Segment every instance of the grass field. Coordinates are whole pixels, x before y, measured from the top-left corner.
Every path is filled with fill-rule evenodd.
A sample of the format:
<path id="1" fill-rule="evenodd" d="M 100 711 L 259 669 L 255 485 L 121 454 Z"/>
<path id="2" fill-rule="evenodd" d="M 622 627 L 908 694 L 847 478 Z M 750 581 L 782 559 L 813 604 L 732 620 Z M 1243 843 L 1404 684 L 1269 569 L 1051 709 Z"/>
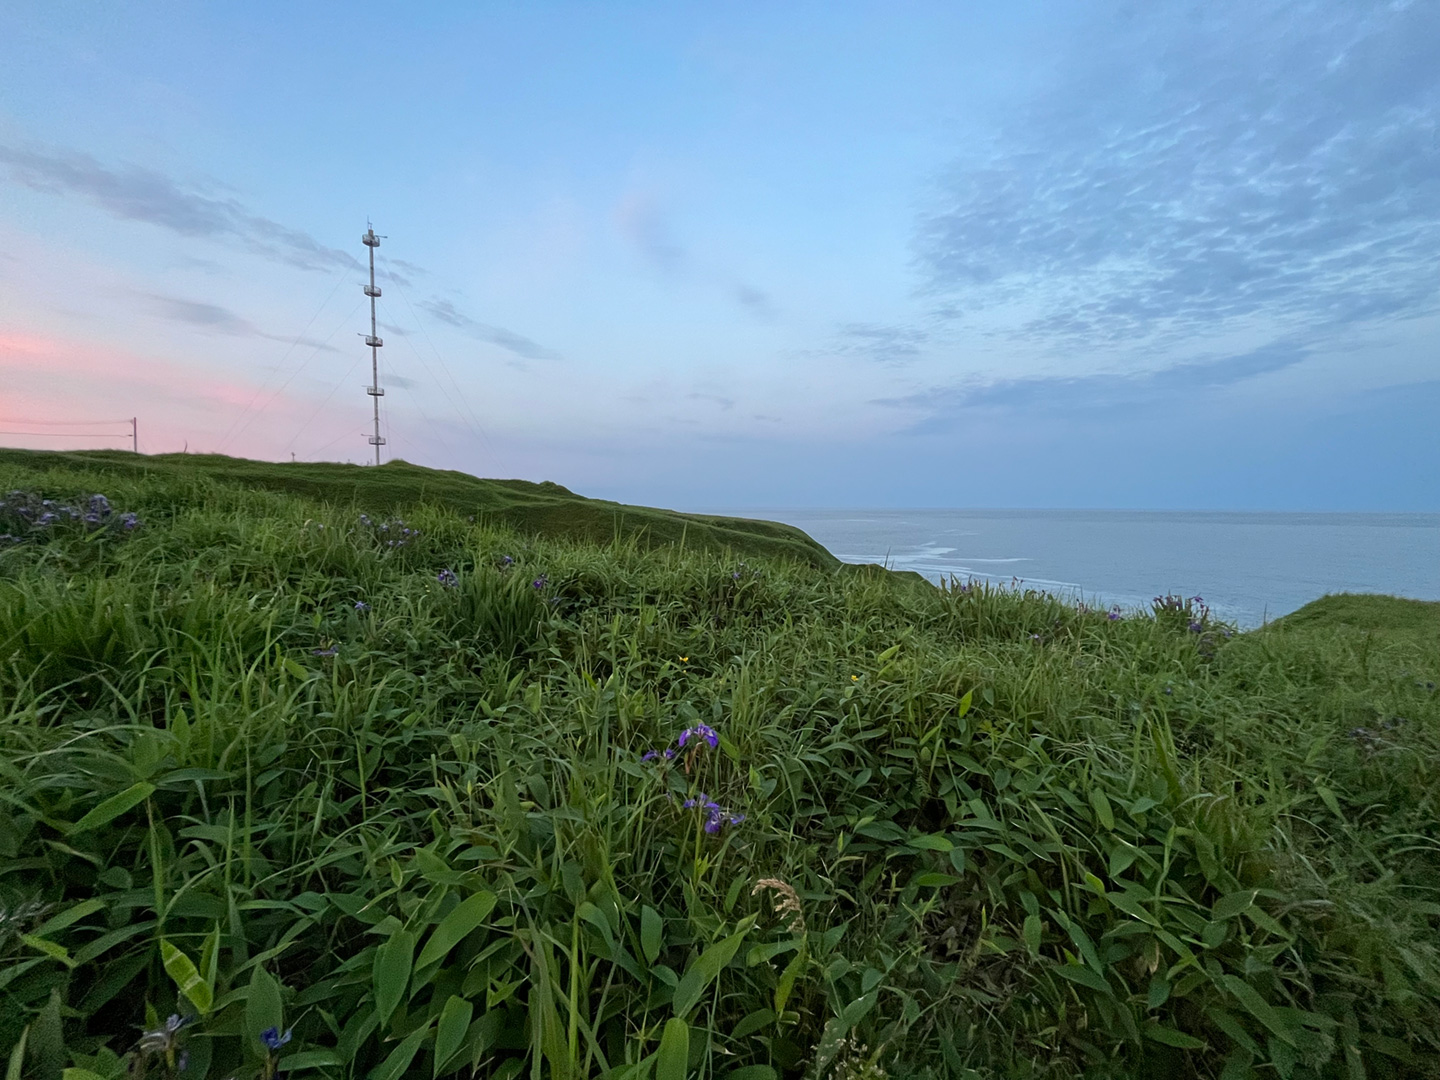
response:
<path id="1" fill-rule="evenodd" d="M 372 470 L 4 452 L 0 465 L 0 708 L 0 1045 L 14 1078 L 243 1077 L 731 1078 L 1440 1076 L 1440 606 L 1376 597 L 1331 596 L 1259 631 L 1237 634 L 1182 597 L 1116 619 L 1049 596 L 958 584 L 939 589 L 878 570 L 840 571 L 793 530 L 619 508 L 552 489 L 393 466 Z"/>

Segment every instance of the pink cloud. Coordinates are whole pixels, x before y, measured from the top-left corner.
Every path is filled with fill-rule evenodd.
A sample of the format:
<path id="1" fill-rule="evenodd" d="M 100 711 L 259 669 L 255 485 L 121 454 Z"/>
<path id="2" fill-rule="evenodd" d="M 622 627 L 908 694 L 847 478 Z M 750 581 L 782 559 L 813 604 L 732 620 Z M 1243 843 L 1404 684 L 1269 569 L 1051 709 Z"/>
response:
<path id="1" fill-rule="evenodd" d="M 23 332 L 0 331 L 0 375 L 6 384 L 6 401 L 0 408 L 0 430 L 56 432 L 46 436 L 0 435 L 5 445 L 49 449 L 67 449 L 128 446 L 128 422 L 116 426 L 116 439 L 61 437 L 62 432 L 93 433 L 98 427 L 76 423 L 138 416 L 142 450 L 153 452 L 220 450 L 247 457 L 282 458 L 311 415 L 314 406 L 268 387 L 158 357 L 140 356 L 106 345 Z M 305 432 L 307 443 L 325 434 L 334 421 Z M 244 419 L 243 438 L 224 439 Z"/>

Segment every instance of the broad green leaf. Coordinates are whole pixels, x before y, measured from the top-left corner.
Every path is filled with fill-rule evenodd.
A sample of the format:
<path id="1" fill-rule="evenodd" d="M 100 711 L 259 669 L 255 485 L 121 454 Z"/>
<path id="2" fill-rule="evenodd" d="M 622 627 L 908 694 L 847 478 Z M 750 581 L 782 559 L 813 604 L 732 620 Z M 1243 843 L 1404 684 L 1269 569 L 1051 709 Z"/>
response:
<path id="1" fill-rule="evenodd" d="M 1154 1041 L 1179 1049 L 1196 1050 L 1205 1048 L 1206 1044 L 1203 1040 L 1187 1035 L 1172 1028 L 1156 1023 L 1150 1023 L 1144 1030 L 1145 1036 Z"/>
<path id="2" fill-rule="evenodd" d="M 1346 823 L 1346 819 L 1335 794 L 1332 790 L 1325 786 L 1317 783 L 1315 787 L 1318 795 L 1326 806 L 1342 823 Z"/>
<path id="3" fill-rule="evenodd" d="M 438 1077 L 447 1070 L 445 1067 L 462 1046 L 473 1015 L 473 1004 L 469 1001 L 452 994 L 446 1002 L 438 1023 L 435 1046 L 433 1076 Z"/>
<path id="4" fill-rule="evenodd" d="M 1254 988 L 1235 975 L 1227 974 L 1221 977 L 1221 983 L 1241 1005 L 1277 1037 L 1293 1048 L 1295 1044 L 1295 1035 L 1291 1027 L 1284 1022 L 1272 1006 L 1268 1004 Z"/>
<path id="5" fill-rule="evenodd" d="M 206 982 L 194 964 L 184 952 L 170 942 L 162 939 L 161 944 L 162 959 L 165 970 L 181 992 L 195 1007 L 201 1015 L 209 1014 L 213 1002 L 213 989 Z"/>
<path id="6" fill-rule="evenodd" d="M 30 1030 L 28 1026 L 22 1030 L 19 1038 L 10 1055 L 6 1075 L 6 1080 L 23 1080 L 22 1073 L 27 1042 Z"/>
<path id="7" fill-rule="evenodd" d="M 748 931 L 743 930 L 707 948 L 683 975 L 674 995 L 674 1009 L 677 1016 L 684 1017 L 698 1003 L 705 990 L 734 956 Z"/>
<path id="8" fill-rule="evenodd" d="M 800 972 L 803 968 L 808 958 L 808 949 L 802 944 L 801 948 L 787 965 L 778 981 L 774 994 L 774 1011 L 777 1016 L 783 1015 L 789 997 Z"/>
<path id="9" fill-rule="evenodd" d="M 776 956 L 800 947 L 799 939 L 793 937 L 780 941 L 754 946 L 747 953 L 746 966 L 754 966 L 765 961 L 772 959 Z"/>
<path id="10" fill-rule="evenodd" d="M 950 840 L 942 836 L 929 834 L 921 834 L 909 838 L 906 842 L 909 847 L 917 849 L 935 851 L 948 854 L 954 846 Z"/>
<path id="11" fill-rule="evenodd" d="M 1107 981 L 1086 966 L 1075 964 L 1057 966 L 1054 970 L 1068 980 L 1107 995 L 1114 994 Z"/>
<path id="12" fill-rule="evenodd" d="M 1025 945 L 1032 956 L 1038 956 L 1042 938 L 1042 921 L 1038 915 L 1030 915 L 1024 920 L 1022 935 Z"/>
<path id="13" fill-rule="evenodd" d="M 1112 808 L 1104 792 L 1097 788 L 1092 788 L 1089 794 L 1089 800 L 1096 813 L 1097 818 L 1101 825 L 1108 831 L 1114 831 L 1114 817 Z"/>
<path id="14" fill-rule="evenodd" d="M 1168 979 L 1157 971 L 1151 979 L 1147 993 L 1147 1008 L 1152 1009 L 1158 1009 L 1169 999 L 1172 987 Z"/>
<path id="15" fill-rule="evenodd" d="M 369 1080 L 396 1080 L 405 1074 L 424 1040 L 429 1033 L 429 1026 L 425 1025 L 418 1028 L 397 1045 L 380 1065 L 370 1073 Z"/>
<path id="16" fill-rule="evenodd" d="M 663 1030 L 659 1047 L 656 1053 L 655 1080 L 684 1080 L 688 1067 L 690 1033 L 689 1026 L 685 1020 L 677 1016 L 667 1021 Z"/>
<path id="17" fill-rule="evenodd" d="M 386 1024 L 406 992 L 411 974 L 416 938 L 413 932 L 403 929 L 396 932 L 377 948 L 372 969 L 373 991 L 378 1019 L 381 1026 Z"/>
<path id="18" fill-rule="evenodd" d="M 283 1027 L 283 1014 L 280 985 L 258 962 L 253 968 L 247 994 L 245 1012 L 245 1030 L 250 1050 L 264 1057 L 266 1051 L 260 1035 L 271 1026 L 278 1029 Z"/>
<path id="19" fill-rule="evenodd" d="M 1251 889 L 1228 894 L 1216 902 L 1212 909 L 1212 916 L 1216 921 L 1229 919 L 1251 908 L 1257 895 L 1257 890 Z"/>
<path id="20" fill-rule="evenodd" d="M 21 934 L 18 939 L 23 943 L 73 968 L 76 964 L 71 960 L 68 950 L 60 944 L 29 934 Z"/>
<path id="21" fill-rule="evenodd" d="M 641 911 L 641 949 L 647 964 L 654 965 L 663 943 L 663 919 L 652 907 L 644 906 Z"/>
<path id="22" fill-rule="evenodd" d="M 464 900 L 442 920 L 432 933 L 415 964 L 417 969 L 443 958 L 452 948 L 483 923 L 498 902 L 495 894 L 481 890 Z"/>
<path id="23" fill-rule="evenodd" d="M 155 790 L 155 785 L 145 782 L 140 782 L 103 801 L 93 808 L 71 827 L 70 834 L 75 835 L 108 823 L 131 809 L 149 797 Z"/>
<path id="24" fill-rule="evenodd" d="M 34 930 L 36 937 L 45 937 L 105 908 L 105 902 L 98 899 L 92 899 L 73 906 L 47 920 Z"/>
<path id="25" fill-rule="evenodd" d="M 343 1064 L 339 1056 L 334 1050 L 318 1050 L 302 1051 L 286 1055 L 279 1060 L 276 1068 L 281 1072 L 288 1072 L 331 1067 Z"/>
<path id="26" fill-rule="evenodd" d="M 912 879 L 912 883 L 920 887 L 941 887 L 958 883 L 961 879 L 954 875 L 932 871 L 919 873 Z"/>
<path id="27" fill-rule="evenodd" d="M 971 708 L 973 699 L 973 690 L 969 690 L 961 698 L 957 706 L 957 717 L 962 719 L 967 715 Z"/>

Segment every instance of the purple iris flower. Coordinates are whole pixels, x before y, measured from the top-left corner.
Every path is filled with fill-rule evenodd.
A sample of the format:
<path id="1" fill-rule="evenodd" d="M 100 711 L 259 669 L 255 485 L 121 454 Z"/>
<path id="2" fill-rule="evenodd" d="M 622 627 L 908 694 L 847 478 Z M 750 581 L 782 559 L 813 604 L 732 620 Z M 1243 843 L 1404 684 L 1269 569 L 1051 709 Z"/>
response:
<path id="1" fill-rule="evenodd" d="M 514 560 L 510 555 L 504 555 L 501 560 L 501 566 L 509 566 L 513 564 Z"/>
<path id="2" fill-rule="evenodd" d="M 666 761 L 671 760 L 675 757 L 676 751 L 674 747 L 667 747 L 662 755 Z"/>
<path id="3" fill-rule="evenodd" d="M 330 646 L 329 648 L 312 650 L 312 656 L 329 658 L 338 655 L 338 646 Z"/>
<path id="4" fill-rule="evenodd" d="M 538 590 L 542 590 L 548 586 L 548 579 L 547 575 L 542 573 L 540 576 L 532 581 L 532 587 Z"/>
<path id="5" fill-rule="evenodd" d="M 437 580 L 439 584 L 448 588 L 458 586 L 458 576 L 451 570 L 447 568 L 440 571 L 437 575 Z"/>
<path id="6" fill-rule="evenodd" d="M 370 605 L 366 602 L 362 600 L 357 600 L 354 605 L 354 610 L 359 613 L 367 613 L 370 609 Z"/>
<path id="7" fill-rule="evenodd" d="M 658 753 L 656 750 L 652 749 L 642 755 L 640 760 L 643 762 L 649 762 L 657 759 Z"/>
<path id="8" fill-rule="evenodd" d="M 680 748 L 684 748 L 692 736 L 703 739 L 713 748 L 718 747 L 718 734 L 710 727 L 702 723 L 686 729 L 681 733 L 677 741 Z"/>
<path id="9" fill-rule="evenodd" d="M 1196 621 L 1192 621 L 1189 625 L 1189 630 L 1193 633 L 1199 633 L 1203 630 L 1201 622 Z"/>
<path id="10" fill-rule="evenodd" d="M 1121 613 L 1118 607 L 1111 609 L 1107 614 L 1107 619 L 1111 621 L 1118 621 L 1121 617 Z"/>

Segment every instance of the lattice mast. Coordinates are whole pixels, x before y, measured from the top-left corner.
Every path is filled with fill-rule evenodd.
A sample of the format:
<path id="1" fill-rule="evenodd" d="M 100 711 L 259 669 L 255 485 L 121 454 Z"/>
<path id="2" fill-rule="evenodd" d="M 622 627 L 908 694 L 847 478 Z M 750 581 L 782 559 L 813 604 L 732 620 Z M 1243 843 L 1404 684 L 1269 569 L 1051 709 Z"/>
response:
<path id="1" fill-rule="evenodd" d="M 375 250 L 380 244 L 381 237 L 375 234 L 367 221 L 367 233 L 362 236 L 362 241 L 369 250 L 369 284 L 364 287 L 364 293 L 370 298 L 371 330 L 364 340 L 372 350 L 372 381 L 365 391 L 372 397 L 374 416 L 374 434 L 367 440 L 375 449 L 375 463 L 377 467 L 381 462 L 381 447 L 387 442 L 380 434 L 379 398 L 386 392 L 378 383 L 378 349 L 383 346 L 383 340 L 377 335 L 376 300 L 381 294 L 381 290 L 375 284 Z"/>

